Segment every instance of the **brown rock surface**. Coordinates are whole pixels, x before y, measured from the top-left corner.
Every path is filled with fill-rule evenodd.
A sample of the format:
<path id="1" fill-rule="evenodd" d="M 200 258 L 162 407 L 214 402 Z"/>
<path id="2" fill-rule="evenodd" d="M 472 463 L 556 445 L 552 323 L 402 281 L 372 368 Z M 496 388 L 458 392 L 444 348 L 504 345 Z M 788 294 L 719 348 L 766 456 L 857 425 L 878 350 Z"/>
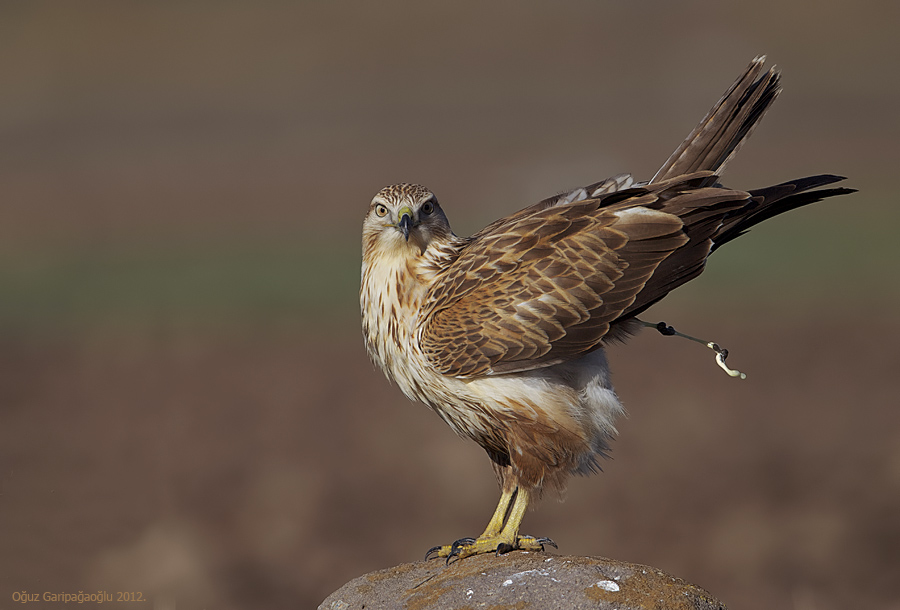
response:
<path id="1" fill-rule="evenodd" d="M 549 608 L 586 609 L 643 609 L 724 610 L 725 606 L 703 589 L 651 567 L 596 557 L 560 556 L 543 553 L 514 552 L 500 557 L 489 555 L 474 556 L 448 565 L 442 560 L 420 561 L 370 573 L 352 580 L 326 598 L 318 610 L 395 609 L 422 610 L 505 609 Z"/>

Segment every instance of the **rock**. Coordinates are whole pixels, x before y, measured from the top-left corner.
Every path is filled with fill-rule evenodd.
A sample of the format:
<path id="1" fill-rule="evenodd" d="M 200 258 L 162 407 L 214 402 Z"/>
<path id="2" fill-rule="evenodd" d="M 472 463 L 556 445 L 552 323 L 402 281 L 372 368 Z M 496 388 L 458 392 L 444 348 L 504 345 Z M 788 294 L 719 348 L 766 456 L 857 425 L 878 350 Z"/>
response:
<path id="1" fill-rule="evenodd" d="M 470 557 L 447 565 L 442 558 L 406 564 L 374 572 L 354 579 L 333 593 L 319 606 L 319 610 L 362 610 L 400 609 L 417 610 L 511 609 L 521 610 L 533 608 L 660 610 L 725 610 L 725 606 L 703 589 L 651 567 L 596 557 L 561 556 L 544 553 L 513 552 L 499 557 L 490 554 Z"/>

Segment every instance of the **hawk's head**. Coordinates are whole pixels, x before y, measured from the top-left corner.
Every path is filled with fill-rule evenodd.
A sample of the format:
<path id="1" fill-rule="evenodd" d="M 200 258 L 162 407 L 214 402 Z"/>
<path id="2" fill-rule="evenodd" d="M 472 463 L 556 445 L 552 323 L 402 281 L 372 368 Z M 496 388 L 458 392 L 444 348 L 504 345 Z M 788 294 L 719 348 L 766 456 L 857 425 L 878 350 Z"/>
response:
<path id="1" fill-rule="evenodd" d="M 410 254 L 416 251 L 422 254 L 433 241 L 444 239 L 452 235 L 449 223 L 434 194 L 423 186 L 403 183 L 386 187 L 379 191 L 373 199 L 363 225 L 363 237 L 365 247 Z"/>

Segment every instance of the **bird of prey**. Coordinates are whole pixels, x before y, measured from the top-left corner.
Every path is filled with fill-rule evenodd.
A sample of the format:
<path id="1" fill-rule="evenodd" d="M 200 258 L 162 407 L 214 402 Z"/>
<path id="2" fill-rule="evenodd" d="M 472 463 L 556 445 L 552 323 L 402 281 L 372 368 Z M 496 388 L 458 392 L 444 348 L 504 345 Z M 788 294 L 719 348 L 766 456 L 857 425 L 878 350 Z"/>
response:
<path id="1" fill-rule="evenodd" d="M 763 69 L 764 57 L 756 58 L 650 181 L 636 183 L 630 175 L 619 175 L 545 200 L 496 221 L 469 238 L 455 236 L 435 195 L 423 186 L 403 183 L 381 189 L 371 202 L 363 224 L 360 302 L 365 343 L 370 358 L 408 397 L 430 406 L 457 434 L 474 441 L 487 451 L 501 487 L 501 498 L 483 534 L 431 549 L 425 557 L 461 558 L 486 552 L 504 553 L 515 549 L 540 550 L 552 540 L 519 535 L 520 523 L 531 498 L 545 486 L 561 488 L 570 475 L 595 472 L 615 432 L 615 419 L 625 412 L 611 385 L 604 345 L 626 338 L 644 324 L 636 316 L 679 286 L 701 274 L 709 254 L 758 223 L 783 212 L 853 190 L 845 188 L 819 189 L 844 178 L 822 174 L 750 191 L 726 188 L 718 177 L 780 92 L 778 71 Z"/>

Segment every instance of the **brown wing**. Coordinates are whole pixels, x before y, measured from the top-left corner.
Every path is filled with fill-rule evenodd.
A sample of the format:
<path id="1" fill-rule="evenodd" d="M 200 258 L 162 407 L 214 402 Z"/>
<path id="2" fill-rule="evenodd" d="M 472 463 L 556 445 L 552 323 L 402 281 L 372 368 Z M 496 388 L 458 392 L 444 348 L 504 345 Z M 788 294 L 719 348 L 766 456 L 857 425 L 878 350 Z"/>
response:
<path id="1" fill-rule="evenodd" d="M 492 233 L 504 226 L 508 226 L 522 218 L 530 216 L 536 212 L 551 207 L 592 199 L 631 188 L 634 183 L 633 177 L 629 174 L 622 173 L 601 181 L 547 198 L 531 206 L 525 208 L 509 216 L 497 220 L 486 227 L 472 237 L 476 239 L 483 235 Z"/>
<path id="2" fill-rule="evenodd" d="M 724 214 L 747 203 L 747 193 L 706 186 L 716 178 L 707 171 L 642 187 L 615 192 L 599 197 L 520 212 L 491 225 L 487 230 L 477 234 L 429 293 L 420 343 L 430 362 L 443 374 L 458 376 L 505 373 L 533 369 L 575 358 L 598 347 L 609 330 L 610 323 L 674 283 L 654 273 L 674 252 L 688 252 L 666 271 L 674 276 L 699 273 L 711 244 L 709 236 L 720 224 Z M 636 301 L 643 292 L 646 299 Z"/>

